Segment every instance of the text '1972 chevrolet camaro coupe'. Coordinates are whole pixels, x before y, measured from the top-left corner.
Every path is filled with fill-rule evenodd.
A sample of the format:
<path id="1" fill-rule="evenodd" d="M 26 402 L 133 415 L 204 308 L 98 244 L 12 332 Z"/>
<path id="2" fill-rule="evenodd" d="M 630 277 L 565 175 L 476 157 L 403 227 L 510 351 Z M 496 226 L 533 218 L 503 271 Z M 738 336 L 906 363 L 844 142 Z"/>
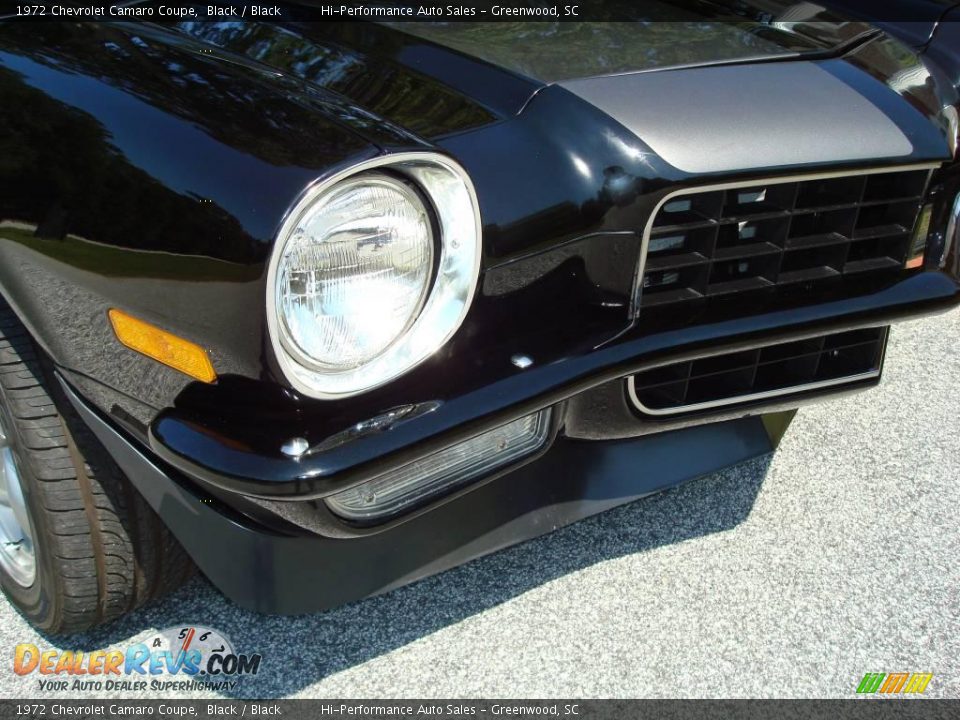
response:
<path id="1" fill-rule="evenodd" d="M 640 6 L 658 22 L 579 23 L 7 22 L 0 27 L 0 577 L 9 600 L 41 631 L 75 632 L 120 615 L 182 582 L 195 565 L 233 602 L 266 613 L 308 613 L 376 594 L 692 478 L 771 451 L 790 411 L 800 405 L 873 387 L 879 382 L 891 323 L 948 309 L 960 302 L 957 91 L 948 73 L 885 33 L 802 3 L 762 0 L 737 22 L 720 21 L 720 2 L 658 1 Z"/>

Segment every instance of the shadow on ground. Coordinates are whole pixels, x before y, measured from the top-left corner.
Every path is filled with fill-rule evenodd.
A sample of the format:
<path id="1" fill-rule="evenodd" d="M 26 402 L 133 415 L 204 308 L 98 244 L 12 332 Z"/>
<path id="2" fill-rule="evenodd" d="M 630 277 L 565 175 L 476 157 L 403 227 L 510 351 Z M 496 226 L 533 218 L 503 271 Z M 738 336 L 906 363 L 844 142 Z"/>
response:
<path id="1" fill-rule="evenodd" d="M 238 653 L 259 653 L 264 657 L 259 675 L 245 678 L 230 696 L 266 698 L 290 695 L 331 675 L 392 651 L 502 603 L 560 577 L 609 560 L 732 529 L 748 517 L 770 465 L 770 456 L 764 456 L 619 508 L 378 597 L 367 599 L 327 612 L 294 617 L 266 616 L 238 609 L 200 577 L 166 599 L 96 631 L 67 640 L 64 647 L 88 650 L 119 647 L 148 628 L 163 628 L 180 625 L 201 625 L 219 630 L 230 638 Z M 650 592 L 656 592 L 656 578 L 650 578 Z"/>

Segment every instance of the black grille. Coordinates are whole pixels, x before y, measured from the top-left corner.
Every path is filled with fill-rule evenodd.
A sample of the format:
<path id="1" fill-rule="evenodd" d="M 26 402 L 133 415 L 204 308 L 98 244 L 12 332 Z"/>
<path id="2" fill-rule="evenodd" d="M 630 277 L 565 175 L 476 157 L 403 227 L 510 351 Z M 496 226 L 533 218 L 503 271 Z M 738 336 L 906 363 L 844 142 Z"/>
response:
<path id="1" fill-rule="evenodd" d="M 673 413 L 697 409 L 704 404 L 724 405 L 755 400 L 758 396 L 779 395 L 860 380 L 866 376 L 879 374 L 888 328 L 873 328 L 839 333 L 668 365 L 637 374 L 629 382 L 634 401 L 642 411 L 654 413 Z"/>
<path id="2" fill-rule="evenodd" d="M 897 272 L 912 257 L 911 238 L 929 173 L 926 169 L 787 182 L 758 183 L 754 186 L 675 195 L 662 204 L 651 223 L 638 307 L 694 301 L 750 291 L 807 291 L 819 283 L 834 283 L 852 275 Z"/>

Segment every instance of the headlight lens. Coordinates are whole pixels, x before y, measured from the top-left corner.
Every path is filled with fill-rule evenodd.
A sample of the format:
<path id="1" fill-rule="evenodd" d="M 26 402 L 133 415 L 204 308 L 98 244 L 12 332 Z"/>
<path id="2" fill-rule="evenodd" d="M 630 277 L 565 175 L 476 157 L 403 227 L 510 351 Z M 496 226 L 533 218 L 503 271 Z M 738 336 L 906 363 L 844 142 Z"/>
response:
<path id="1" fill-rule="evenodd" d="M 284 222 L 271 261 L 268 276 L 268 327 L 282 372 L 296 389 L 312 397 L 331 399 L 357 394 L 386 383 L 429 357 L 453 335 L 465 317 L 479 277 L 481 229 L 475 191 L 465 171 L 447 157 L 430 153 L 402 153 L 364 162 L 309 189 Z"/>
<path id="2" fill-rule="evenodd" d="M 342 183 L 310 207 L 284 249 L 279 266 L 276 293 L 285 344 L 305 365 L 327 370 L 355 368 L 382 353 L 408 328 L 423 306 L 433 269 L 434 241 L 428 212 L 414 190 L 399 180 L 386 176 L 361 177 Z"/>

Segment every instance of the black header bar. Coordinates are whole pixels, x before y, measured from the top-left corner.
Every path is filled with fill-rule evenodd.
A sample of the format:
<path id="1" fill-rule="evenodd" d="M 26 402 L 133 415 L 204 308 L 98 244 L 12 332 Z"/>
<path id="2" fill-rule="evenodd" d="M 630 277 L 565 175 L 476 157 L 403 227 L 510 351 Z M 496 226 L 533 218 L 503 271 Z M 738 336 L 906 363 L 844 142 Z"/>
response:
<path id="1" fill-rule="evenodd" d="M 829 3 L 817 5 L 790 0 L 565 0 L 558 2 L 547 0 L 461 0 L 457 2 L 409 2 L 405 0 L 303 0 L 299 2 L 275 2 L 264 0 L 258 2 L 214 0 L 202 3 L 179 0 L 119 0 L 112 2 L 97 0 L 36 0 L 32 1 L 0 0 L 0 18 L 12 20 L 126 21 L 316 21 L 477 22 L 694 21 L 700 20 L 777 22 L 782 21 L 842 22 L 843 17 L 824 9 Z M 862 0 L 862 16 L 873 21 L 896 22 L 913 20 L 909 3 L 890 0 Z"/>

